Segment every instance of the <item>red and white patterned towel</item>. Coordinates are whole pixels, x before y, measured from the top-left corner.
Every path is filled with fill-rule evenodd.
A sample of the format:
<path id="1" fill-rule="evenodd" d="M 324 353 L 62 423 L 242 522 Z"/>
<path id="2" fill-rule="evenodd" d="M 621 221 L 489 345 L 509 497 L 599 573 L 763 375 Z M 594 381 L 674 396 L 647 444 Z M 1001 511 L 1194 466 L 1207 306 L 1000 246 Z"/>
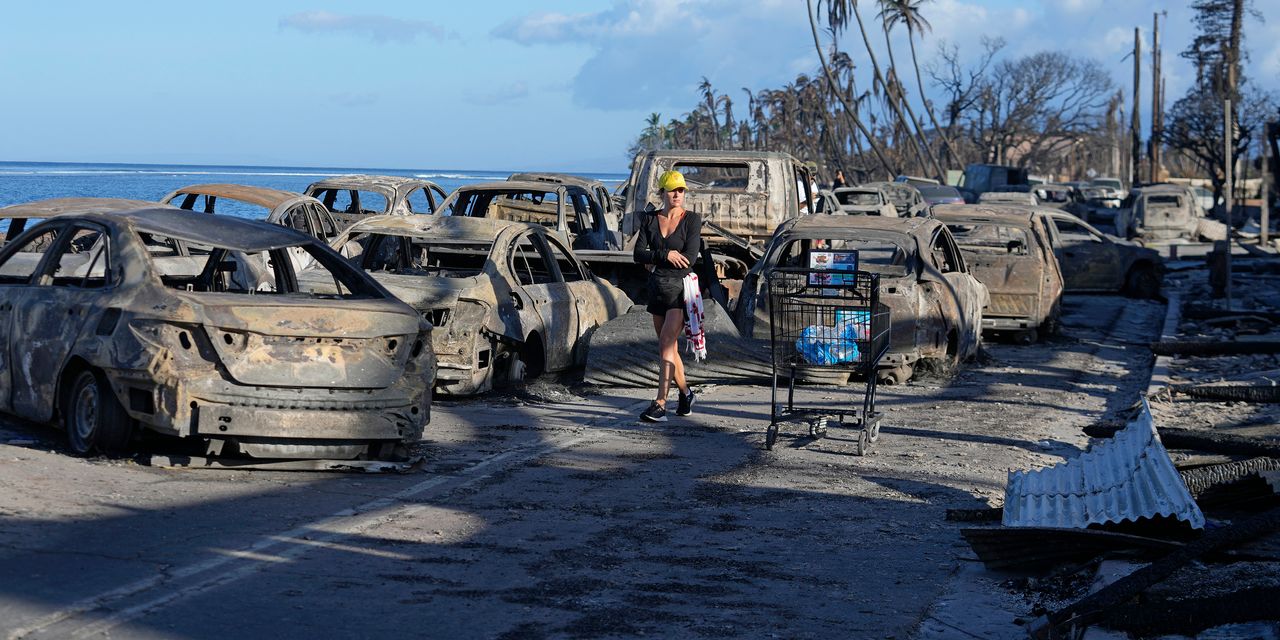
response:
<path id="1" fill-rule="evenodd" d="M 704 308 L 697 276 L 691 272 L 683 279 L 684 299 L 686 307 L 685 335 L 696 363 L 706 359 L 706 340 L 704 327 L 705 317 Z"/>

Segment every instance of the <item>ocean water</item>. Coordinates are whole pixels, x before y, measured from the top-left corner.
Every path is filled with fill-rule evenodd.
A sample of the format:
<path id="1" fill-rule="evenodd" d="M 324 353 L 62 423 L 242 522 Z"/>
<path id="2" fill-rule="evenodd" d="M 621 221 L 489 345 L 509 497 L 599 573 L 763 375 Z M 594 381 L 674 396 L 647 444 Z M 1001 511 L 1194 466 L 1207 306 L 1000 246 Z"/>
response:
<path id="1" fill-rule="evenodd" d="M 58 197 L 114 197 L 154 201 L 183 186 L 204 183 L 234 183 L 301 192 L 311 183 L 326 177 L 356 173 L 418 177 L 434 182 L 448 192 L 466 184 L 506 179 L 515 170 L 399 169 L 371 168 L 171 165 L 89 163 L 0 162 L 0 206 Z M 611 187 L 626 179 L 627 175 L 619 173 L 580 173 L 599 180 Z"/>

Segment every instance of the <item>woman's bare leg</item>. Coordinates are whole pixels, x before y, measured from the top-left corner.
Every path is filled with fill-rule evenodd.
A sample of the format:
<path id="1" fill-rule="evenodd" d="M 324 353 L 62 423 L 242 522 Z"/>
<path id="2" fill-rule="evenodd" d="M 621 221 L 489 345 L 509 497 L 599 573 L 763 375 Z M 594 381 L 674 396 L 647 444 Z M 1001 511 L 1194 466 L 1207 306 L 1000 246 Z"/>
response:
<path id="1" fill-rule="evenodd" d="M 668 395 L 670 385 L 673 380 L 682 393 L 687 393 L 688 387 L 685 378 L 683 364 L 679 354 L 678 341 L 680 333 L 683 329 L 683 309 L 673 309 L 668 311 L 662 321 L 659 331 L 660 371 L 657 402 L 664 406 Z M 660 323 L 655 316 L 655 328 Z"/>

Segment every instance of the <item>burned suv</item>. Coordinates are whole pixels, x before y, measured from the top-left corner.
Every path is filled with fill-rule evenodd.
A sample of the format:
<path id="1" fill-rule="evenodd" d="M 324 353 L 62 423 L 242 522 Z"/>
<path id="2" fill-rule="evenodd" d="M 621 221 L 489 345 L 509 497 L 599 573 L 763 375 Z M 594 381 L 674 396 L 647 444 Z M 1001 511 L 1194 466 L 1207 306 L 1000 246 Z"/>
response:
<path id="1" fill-rule="evenodd" d="M 99 214 L 60 215 L 28 229 L 0 251 L 0 411 L 41 422 L 60 417 L 73 452 L 120 451 L 128 446 L 136 426 L 163 434 L 202 440 L 208 454 L 263 458 L 398 459 L 406 454 L 406 445 L 418 441 L 428 418 L 434 363 L 429 324 L 362 272 L 314 238 L 272 224 L 155 208 Z M 294 248 L 311 254 L 314 264 L 306 274 L 297 274 L 287 252 Z"/>

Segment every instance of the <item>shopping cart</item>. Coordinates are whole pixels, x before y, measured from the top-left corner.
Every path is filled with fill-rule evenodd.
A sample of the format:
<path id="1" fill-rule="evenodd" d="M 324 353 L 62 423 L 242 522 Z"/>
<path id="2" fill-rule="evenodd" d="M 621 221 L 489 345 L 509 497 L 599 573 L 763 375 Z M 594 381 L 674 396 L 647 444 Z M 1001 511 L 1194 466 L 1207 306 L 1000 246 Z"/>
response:
<path id="1" fill-rule="evenodd" d="M 856 454 L 863 455 L 878 438 L 881 414 L 875 410 L 876 367 L 890 345 L 889 309 L 879 302 L 879 276 L 865 271 L 845 271 L 805 268 L 777 268 L 765 274 L 771 330 L 772 374 L 771 422 L 766 433 L 766 448 L 773 449 L 782 423 L 808 422 L 810 437 L 823 438 L 828 427 L 857 429 Z M 829 402 L 820 407 L 799 407 L 795 401 L 796 379 L 848 381 L 843 387 L 852 395 L 847 403 Z M 786 378 L 786 404 L 779 402 L 780 378 Z M 864 391 L 859 404 L 855 395 L 859 387 Z"/>

